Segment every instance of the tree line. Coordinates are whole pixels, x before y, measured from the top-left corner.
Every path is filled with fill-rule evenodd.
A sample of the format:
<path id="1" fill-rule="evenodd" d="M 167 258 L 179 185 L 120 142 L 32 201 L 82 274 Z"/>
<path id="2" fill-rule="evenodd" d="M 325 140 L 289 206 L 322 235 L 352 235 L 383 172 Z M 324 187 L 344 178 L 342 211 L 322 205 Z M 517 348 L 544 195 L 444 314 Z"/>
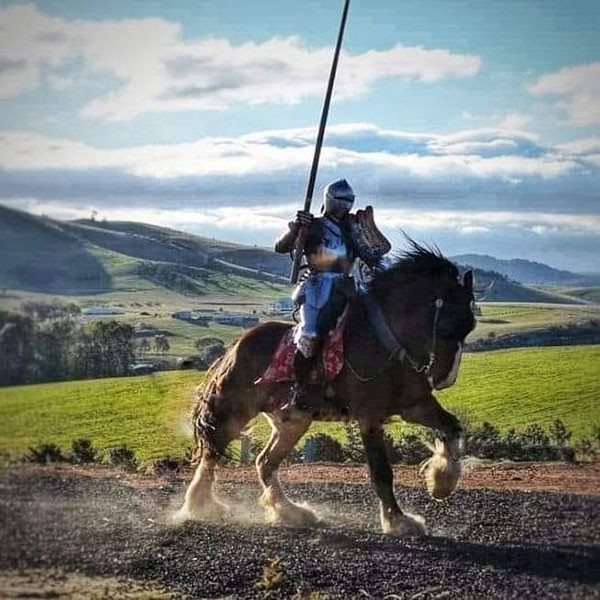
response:
<path id="1" fill-rule="evenodd" d="M 21 314 L 0 310 L 0 386 L 17 385 L 21 384 L 126 375 L 129 371 L 130 365 L 135 360 L 134 327 L 113 320 L 95 322 L 87 329 L 78 324 L 71 314 L 58 314 L 54 311 L 42 318 L 37 311 Z"/>

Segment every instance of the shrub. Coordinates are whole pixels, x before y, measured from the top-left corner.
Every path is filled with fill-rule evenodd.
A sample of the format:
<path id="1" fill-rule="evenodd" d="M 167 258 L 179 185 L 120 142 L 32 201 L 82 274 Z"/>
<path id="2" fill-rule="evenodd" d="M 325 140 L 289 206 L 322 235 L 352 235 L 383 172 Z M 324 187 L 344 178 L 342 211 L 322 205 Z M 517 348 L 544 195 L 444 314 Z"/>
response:
<path id="1" fill-rule="evenodd" d="M 185 459 L 180 459 L 169 457 L 166 457 L 158 459 L 151 462 L 149 468 L 150 473 L 156 476 L 174 475 L 182 471 L 186 463 Z"/>
<path id="2" fill-rule="evenodd" d="M 73 440 L 71 448 L 71 461 L 77 464 L 92 463 L 96 462 L 97 458 L 97 452 L 89 439 L 83 438 Z"/>
<path id="3" fill-rule="evenodd" d="M 567 429 L 564 423 L 560 419 L 556 419 L 552 424 L 549 430 L 550 439 L 560 446 L 568 446 L 570 440 L 572 436 L 571 432 Z"/>
<path id="4" fill-rule="evenodd" d="M 200 351 L 207 348 L 211 346 L 218 345 L 224 347 L 224 341 L 217 337 L 209 336 L 205 336 L 195 340 L 194 345 L 196 349 Z"/>
<path id="5" fill-rule="evenodd" d="M 304 462 L 304 456 L 302 448 L 294 448 L 288 455 L 285 460 L 286 464 L 296 464 Z"/>
<path id="6" fill-rule="evenodd" d="M 208 346 L 204 348 L 200 351 L 200 357 L 205 364 L 210 366 L 211 364 L 219 358 L 225 353 L 225 349 L 223 345 L 214 344 Z"/>
<path id="7" fill-rule="evenodd" d="M 347 440 L 343 447 L 345 461 L 359 463 L 367 461 L 362 440 L 360 433 L 360 428 L 356 422 L 352 422 L 345 425 L 346 436 Z"/>
<path id="8" fill-rule="evenodd" d="M 584 437 L 576 444 L 574 448 L 574 452 L 582 458 L 590 460 L 596 460 L 598 453 L 598 444 L 594 444 L 588 437 Z"/>
<path id="9" fill-rule="evenodd" d="M 303 452 L 305 462 L 315 462 L 319 461 L 334 462 L 343 462 L 345 457 L 342 445 L 334 438 L 326 434 L 321 433 L 312 436 L 307 439 L 304 445 Z"/>
<path id="10" fill-rule="evenodd" d="M 486 422 L 479 427 L 472 428 L 467 435 L 467 451 L 470 455 L 486 459 L 505 459 L 515 461 L 547 461 L 554 460 L 575 461 L 575 449 L 568 445 L 571 435 L 562 421 L 556 420 L 551 427 L 549 436 L 539 424 L 529 424 L 522 433 L 512 429 L 502 436 L 497 428 L 491 424 Z"/>
<path id="11" fill-rule="evenodd" d="M 107 453 L 108 461 L 111 465 L 115 466 L 124 467 L 128 469 L 133 469 L 137 468 L 137 461 L 134 450 L 125 445 L 121 445 L 109 449 Z"/>
<path id="12" fill-rule="evenodd" d="M 396 443 L 392 442 L 391 453 L 391 457 L 392 462 L 400 462 L 411 465 L 418 464 L 430 456 L 431 452 L 426 443 L 418 434 L 408 432 L 404 434 Z"/>
<path id="13" fill-rule="evenodd" d="M 22 458 L 26 462 L 40 464 L 46 464 L 56 462 L 62 462 L 66 461 L 66 457 L 64 456 L 60 447 L 53 443 L 41 443 L 37 446 L 28 448 L 29 452 Z"/>

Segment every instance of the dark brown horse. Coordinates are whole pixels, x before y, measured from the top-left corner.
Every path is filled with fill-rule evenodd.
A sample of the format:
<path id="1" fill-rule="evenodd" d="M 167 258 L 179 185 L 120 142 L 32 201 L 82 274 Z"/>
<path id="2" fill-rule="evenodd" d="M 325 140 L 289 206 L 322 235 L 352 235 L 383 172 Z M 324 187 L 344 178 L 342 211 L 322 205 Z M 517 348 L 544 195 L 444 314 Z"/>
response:
<path id="1" fill-rule="evenodd" d="M 253 383 L 264 372 L 282 336 L 291 325 L 274 322 L 261 324 L 242 336 L 211 369 L 199 391 L 193 419 L 200 463 L 186 492 L 184 505 L 178 513 L 178 518 L 205 518 L 220 515 L 226 507 L 215 498 L 213 490 L 215 466 L 229 442 L 238 437 L 249 421 L 262 412 L 272 424 L 272 435 L 255 462 L 264 491 L 261 499 L 276 521 L 302 526 L 317 522 L 315 514 L 307 508 L 291 502 L 281 489 L 278 478 L 279 466 L 314 420 L 358 420 L 373 484 L 380 501 L 383 532 L 397 534 L 420 534 L 425 532 L 421 519 L 413 517 L 400 509 L 393 492 L 393 474 L 384 446 L 383 423 L 393 415 L 399 415 L 407 422 L 434 428 L 442 434 L 431 457 L 422 467 L 429 493 L 436 499 L 443 499 L 454 491 L 461 473 L 462 429 L 458 420 L 442 408 L 433 394 L 434 390 L 452 385 L 456 379 L 464 338 L 474 328 L 472 274 L 468 271 L 460 282 L 458 268 L 438 252 L 412 243 L 412 249 L 397 259 L 391 267 L 375 276 L 366 295 L 360 295 L 350 301 L 344 338 L 345 362 L 342 371 L 329 386 L 315 386 L 310 395 L 315 411 L 281 410 L 289 394 L 289 384 L 272 384 L 268 389 Z"/>

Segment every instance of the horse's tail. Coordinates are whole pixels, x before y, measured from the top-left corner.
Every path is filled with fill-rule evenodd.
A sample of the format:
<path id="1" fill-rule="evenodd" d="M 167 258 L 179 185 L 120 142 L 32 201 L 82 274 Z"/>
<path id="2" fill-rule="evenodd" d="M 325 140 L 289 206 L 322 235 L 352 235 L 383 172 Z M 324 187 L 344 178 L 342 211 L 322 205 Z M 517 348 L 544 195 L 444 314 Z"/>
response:
<path id="1" fill-rule="evenodd" d="M 235 364 L 237 349 L 237 343 L 226 350 L 225 354 L 218 358 L 209 368 L 202 384 L 196 389 L 196 400 L 192 413 L 192 427 L 196 447 L 192 461 L 194 463 L 198 462 L 206 445 L 214 454 L 221 455 L 225 449 L 220 441 L 223 437 L 220 431 L 224 425 L 222 415 L 224 408 L 223 392 Z"/>

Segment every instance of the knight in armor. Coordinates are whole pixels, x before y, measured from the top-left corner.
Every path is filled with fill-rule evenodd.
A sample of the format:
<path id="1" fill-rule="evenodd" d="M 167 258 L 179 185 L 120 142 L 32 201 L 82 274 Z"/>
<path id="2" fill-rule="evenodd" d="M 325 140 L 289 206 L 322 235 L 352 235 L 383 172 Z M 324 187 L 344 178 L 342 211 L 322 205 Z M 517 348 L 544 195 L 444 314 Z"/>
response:
<path id="1" fill-rule="evenodd" d="M 293 252 L 301 226 L 308 227 L 308 234 L 303 251 L 306 269 L 292 296 L 300 308 L 301 321 L 295 335 L 294 374 L 295 378 L 290 404 L 300 409 L 308 409 L 308 382 L 325 335 L 335 326 L 349 299 L 356 291 L 354 279 L 351 275 L 357 258 L 374 271 L 381 267 L 383 255 L 390 251 L 390 243 L 374 225 L 371 206 L 353 215 L 351 211 L 355 198 L 354 191 L 344 178 L 330 184 L 325 188 L 321 217 L 316 218 L 308 211 L 298 211 L 295 220 L 289 223 L 289 229 L 276 240 L 275 249 L 278 253 Z"/>

